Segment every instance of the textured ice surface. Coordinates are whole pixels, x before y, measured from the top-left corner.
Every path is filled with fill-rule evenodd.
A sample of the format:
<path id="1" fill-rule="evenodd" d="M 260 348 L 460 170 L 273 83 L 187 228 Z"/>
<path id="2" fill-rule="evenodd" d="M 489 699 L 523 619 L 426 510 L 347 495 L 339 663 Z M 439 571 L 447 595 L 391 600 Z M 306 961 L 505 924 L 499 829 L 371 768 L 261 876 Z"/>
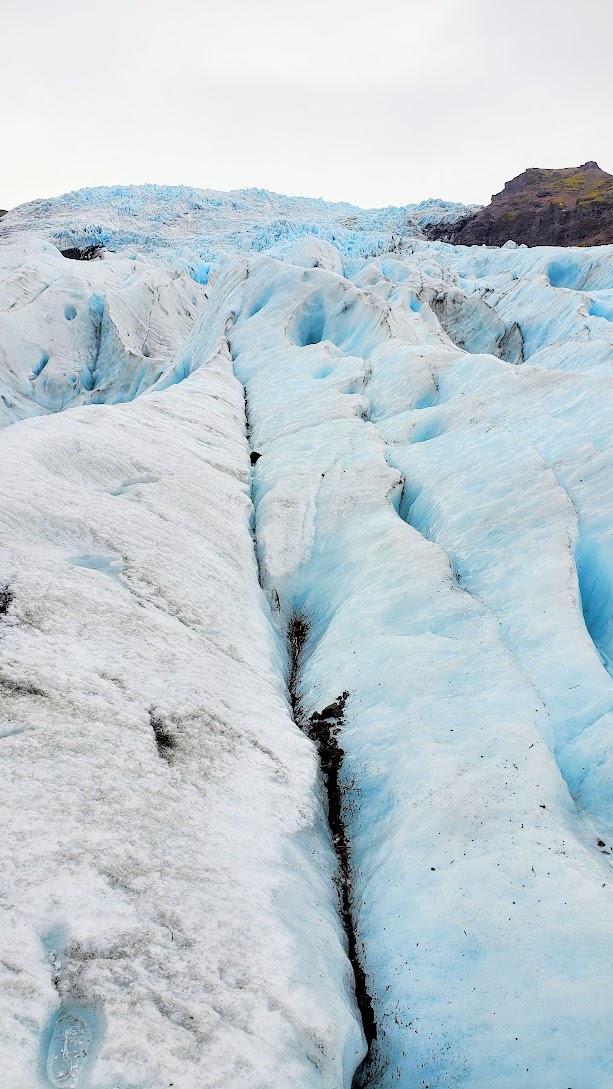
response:
<path id="1" fill-rule="evenodd" d="M 348 692 L 339 741 L 354 928 L 378 1027 L 367 1070 L 370 1089 L 611 1089 L 611 911 L 613 646 L 613 247 L 586 250 L 457 248 L 420 241 L 396 216 L 294 201 L 287 229 L 270 226 L 284 199 L 260 193 L 210 195 L 189 232 L 178 225 L 189 190 L 89 191 L 15 210 L 0 241 L 0 387 L 6 427 L 0 435 L 0 668 L 3 820 L 0 1016 L 0 1070 L 9 1089 L 167 1089 L 348 1089 L 365 1050 L 336 893 L 337 874 L 314 745 L 297 727 Z M 101 259 L 67 261 L 49 240 L 84 244 L 83 223 L 114 223 Z M 287 639 L 298 618 L 307 637 L 292 668 Z"/>
<path id="2" fill-rule="evenodd" d="M 10 1089 L 34 1089 L 40 1040 L 49 1019 L 60 1006 L 87 1006 L 99 1011 L 104 1028 L 89 1076 L 93 1086 L 217 1088 L 286 1086 L 289 1080 L 308 1087 L 348 1085 L 362 1051 L 332 880 L 333 862 L 318 786 L 315 754 L 288 714 L 279 644 L 263 606 L 249 528 L 249 456 L 244 433 L 243 396 L 226 354 L 200 370 L 189 382 L 126 406 L 90 406 L 15 424 L 0 434 L 1 573 L 13 596 L 1 624 L 2 752 L 3 815 L 10 821 L 2 837 L 3 909 L 0 1068 Z M 50 959 L 43 936 L 61 932 Z"/>
<path id="3" fill-rule="evenodd" d="M 0 425 L 36 413 L 55 412 L 76 404 L 129 401 L 153 384 L 180 348 L 191 329 L 206 291 L 184 270 L 144 258 L 83 262 L 65 259 L 53 245 L 34 241 L 24 247 L 0 249 Z"/>

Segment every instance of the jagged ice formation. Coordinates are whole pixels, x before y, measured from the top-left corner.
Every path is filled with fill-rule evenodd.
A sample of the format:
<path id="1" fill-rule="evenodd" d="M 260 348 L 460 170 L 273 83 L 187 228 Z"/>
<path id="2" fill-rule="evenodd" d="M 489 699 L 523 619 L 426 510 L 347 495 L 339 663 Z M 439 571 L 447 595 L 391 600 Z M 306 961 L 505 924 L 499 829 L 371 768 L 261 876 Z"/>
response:
<path id="1" fill-rule="evenodd" d="M 154 227 L 174 198 L 127 190 L 115 211 L 114 234 L 82 229 L 92 207 L 91 192 L 10 212 L 0 228 L 0 668 L 3 818 L 0 983 L 0 1068 L 6 1089 L 287 1089 L 609 1089 L 613 1078 L 610 1026 L 613 665 L 613 249 L 469 249 L 424 241 L 402 210 L 365 214 L 338 234 L 338 205 L 269 239 L 255 230 L 265 196 L 242 194 L 250 224 L 190 238 Z M 58 249 L 103 246 L 89 261 L 69 260 Z"/>

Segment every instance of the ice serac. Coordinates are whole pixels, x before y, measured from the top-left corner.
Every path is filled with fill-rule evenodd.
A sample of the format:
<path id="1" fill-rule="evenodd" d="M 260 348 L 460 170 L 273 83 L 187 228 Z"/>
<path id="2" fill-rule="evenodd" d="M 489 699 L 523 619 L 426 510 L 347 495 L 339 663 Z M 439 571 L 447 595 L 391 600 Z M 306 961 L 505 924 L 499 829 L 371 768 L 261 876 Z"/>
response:
<path id="1" fill-rule="evenodd" d="M 327 207 L 295 204 L 282 236 L 270 224 L 279 207 L 263 192 L 223 198 L 218 231 L 186 247 L 169 197 L 118 190 L 107 211 L 116 248 L 84 262 L 64 258 L 51 242 L 93 243 L 82 222 L 103 202 L 99 190 L 16 212 L 0 254 L 0 379 L 7 427 L 0 435 L 0 662 L 4 880 L 0 1002 L 0 1066 L 11 1089 L 167 1089 L 510 1089 L 608 1089 L 612 1083 L 611 844 L 613 840 L 613 249 L 470 249 L 420 241 L 395 215 Z M 214 215 L 212 203 L 192 211 L 202 226 Z"/>
<path id="2" fill-rule="evenodd" d="M 320 239 L 339 244 L 347 252 L 361 256 L 398 248 L 404 240 L 421 234 L 422 228 L 434 225 L 444 226 L 464 218 L 479 207 L 435 199 L 404 206 L 365 210 L 344 202 L 333 203 L 318 199 L 285 196 L 259 188 L 226 192 L 182 186 L 140 185 L 90 188 L 68 193 L 54 199 L 33 201 L 8 212 L 2 225 L 0 238 L 9 243 L 19 243 L 35 234 L 71 256 L 96 256 L 104 251 L 149 254 L 179 259 L 190 266 L 199 280 L 205 277 L 221 256 L 232 257 L 238 252 L 280 251 L 300 240 Z"/>

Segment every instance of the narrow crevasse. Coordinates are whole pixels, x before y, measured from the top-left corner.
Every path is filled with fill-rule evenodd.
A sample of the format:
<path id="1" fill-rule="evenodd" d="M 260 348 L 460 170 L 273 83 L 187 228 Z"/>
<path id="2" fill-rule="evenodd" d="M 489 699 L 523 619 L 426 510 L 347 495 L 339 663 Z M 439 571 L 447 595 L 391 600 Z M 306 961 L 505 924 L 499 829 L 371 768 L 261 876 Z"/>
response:
<path id="1" fill-rule="evenodd" d="M 613 678 L 613 576 L 608 549 L 601 547 L 599 542 L 590 540 L 587 534 L 580 534 L 575 556 L 583 614 L 587 629 L 606 670 Z"/>
<path id="2" fill-rule="evenodd" d="M 311 740 L 317 752 L 326 800 L 326 810 L 330 837 L 336 858 L 337 865 L 334 882 L 338 896 L 339 915 L 345 935 L 347 954 L 353 971 L 355 1000 L 366 1044 L 366 1054 L 353 1074 L 351 1085 L 355 1089 L 363 1084 L 364 1071 L 368 1071 L 370 1048 L 377 1035 L 376 1021 L 360 954 L 353 907 L 351 853 L 344 822 L 340 776 L 344 754 L 339 742 L 345 704 L 349 692 L 342 692 L 335 701 L 306 718 L 299 693 L 301 668 L 305 645 L 309 637 L 309 623 L 303 613 L 292 612 L 287 621 L 285 637 L 287 660 L 287 694 L 294 722 Z M 251 444 L 252 432 L 248 393 L 244 387 L 246 434 L 250 445 L 251 479 L 251 495 L 254 508 L 254 546 L 260 584 L 265 589 L 257 535 L 257 493 L 253 481 L 261 455 Z M 280 601 L 275 591 L 273 597 L 275 606 L 280 607 Z"/>

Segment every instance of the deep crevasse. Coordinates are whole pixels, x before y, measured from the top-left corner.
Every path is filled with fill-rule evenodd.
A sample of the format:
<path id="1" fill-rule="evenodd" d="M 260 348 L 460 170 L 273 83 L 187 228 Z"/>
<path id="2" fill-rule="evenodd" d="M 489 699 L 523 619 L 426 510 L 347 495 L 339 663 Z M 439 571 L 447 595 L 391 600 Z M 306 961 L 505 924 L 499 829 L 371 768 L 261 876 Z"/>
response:
<path id="1" fill-rule="evenodd" d="M 336 875 L 314 747 L 291 723 L 287 629 L 298 615 L 308 632 L 294 678 L 301 725 L 346 694 L 339 741 L 354 928 L 378 1027 L 366 1075 L 373 1088 L 604 1089 L 610 1085 L 610 837 L 613 826 L 607 743 L 612 717 L 613 681 L 604 667 L 611 639 L 611 325 L 596 313 L 609 284 L 610 254 L 464 250 L 418 243 L 404 257 L 357 261 L 318 241 L 293 251 L 289 262 L 260 257 L 232 262 L 183 310 L 190 279 L 154 272 L 165 311 L 152 308 L 151 272 L 109 261 L 86 273 L 84 331 L 108 315 L 107 351 L 92 388 L 70 398 L 134 402 L 63 409 L 70 378 L 71 292 L 54 302 L 63 348 L 48 417 L 15 424 L 0 438 L 6 610 L 0 618 L 3 693 L 8 701 L 3 740 L 17 895 L 3 930 L 9 937 L 3 1061 L 17 1089 L 45 1084 L 45 1053 L 62 1012 L 93 1037 L 74 1085 L 150 1089 L 165 1086 L 348 1086 L 364 1051 L 334 885 Z M 27 394 L 30 342 L 9 312 L 4 326 L 11 364 L 3 377 L 16 415 L 42 410 Z M 249 532 L 248 459 L 240 382 L 248 399 L 256 546 L 265 601 L 259 589 Z M 11 290 L 43 320 L 50 301 L 12 273 Z M 152 356 L 142 355 L 141 330 L 150 322 L 164 341 Z M 105 282 L 116 300 L 92 310 L 87 292 L 105 298 Z M 556 288 L 565 259 L 574 285 Z M 146 374 L 122 394 L 123 374 Z M 42 271 L 59 259 L 44 250 Z"/>

